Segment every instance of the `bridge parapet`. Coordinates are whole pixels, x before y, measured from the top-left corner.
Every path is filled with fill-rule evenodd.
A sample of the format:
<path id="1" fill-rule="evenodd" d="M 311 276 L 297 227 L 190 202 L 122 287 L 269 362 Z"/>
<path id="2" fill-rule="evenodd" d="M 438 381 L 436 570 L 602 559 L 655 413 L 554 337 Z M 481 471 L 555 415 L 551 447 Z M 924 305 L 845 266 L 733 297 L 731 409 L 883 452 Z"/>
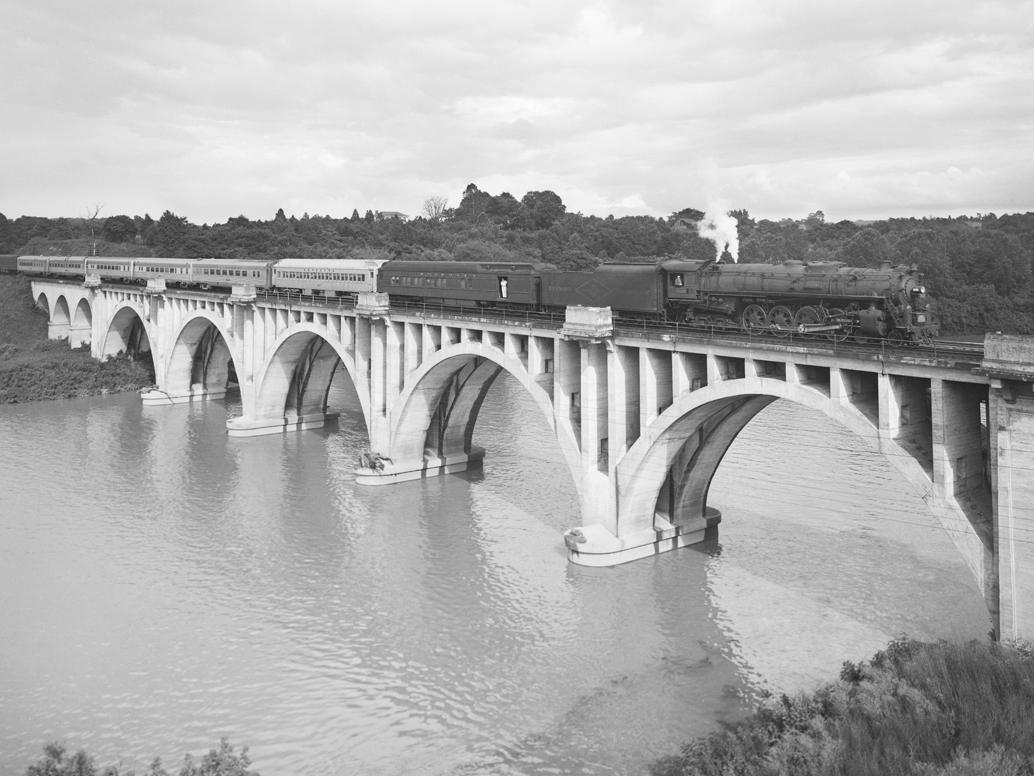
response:
<path id="1" fill-rule="evenodd" d="M 614 333 L 613 317 L 611 308 L 568 306 L 566 310 L 566 319 L 560 333 L 566 338 L 597 342 L 612 337 Z"/>
<path id="2" fill-rule="evenodd" d="M 1008 380 L 1024 382 L 1034 382 L 1034 341 L 1031 337 L 996 334 L 990 334 L 985 337 L 984 357 L 978 370 L 995 380 Z"/>

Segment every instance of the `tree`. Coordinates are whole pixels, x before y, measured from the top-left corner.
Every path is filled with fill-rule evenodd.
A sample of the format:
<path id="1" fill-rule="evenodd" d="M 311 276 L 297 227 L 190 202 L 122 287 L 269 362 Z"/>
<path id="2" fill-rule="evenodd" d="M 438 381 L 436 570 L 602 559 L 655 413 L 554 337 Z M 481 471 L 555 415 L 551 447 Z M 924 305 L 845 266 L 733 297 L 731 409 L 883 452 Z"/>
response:
<path id="1" fill-rule="evenodd" d="M 102 231 L 102 235 L 103 239 L 109 242 L 120 243 L 128 241 L 132 239 L 136 236 L 136 225 L 133 219 L 126 215 L 120 215 L 107 218 Z"/>
<path id="2" fill-rule="evenodd" d="M 841 248 L 841 256 L 843 261 L 852 266 L 859 267 L 877 267 L 881 261 L 889 261 L 891 257 L 889 247 L 885 239 L 878 231 L 871 227 L 866 227 L 848 240 Z"/>
<path id="3" fill-rule="evenodd" d="M 83 221 L 90 233 L 90 238 L 93 243 L 93 247 L 94 255 L 96 255 L 96 232 L 99 226 L 97 222 L 100 212 L 104 207 L 103 203 L 96 203 L 92 208 L 88 208 L 83 217 Z"/>
<path id="4" fill-rule="evenodd" d="M 436 195 L 430 197 L 424 201 L 422 211 L 430 221 L 437 223 L 443 220 L 448 204 L 448 198 Z"/>
<path id="5" fill-rule="evenodd" d="M 520 218 L 522 211 L 522 207 L 521 202 L 508 192 L 504 192 L 493 198 L 489 210 L 490 214 L 500 222 L 505 228 L 510 229 L 518 228 L 520 225 Z"/>
<path id="6" fill-rule="evenodd" d="M 534 191 L 526 193 L 521 201 L 530 216 L 533 227 L 539 229 L 549 228 L 555 221 L 563 217 L 566 212 L 566 207 L 559 196 L 550 190 Z"/>
<path id="7" fill-rule="evenodd" d="M 456 219 L 477 223 L 478 219 L 488 214 L 493 198 L 489 194 L 480 190 L 475 183 L 470 183 L 465 189 L 460 203 L 455 212 Z"/>
<path id="8" fill-rule="evenodd" d="M 365 214 L 364 219 L 367 223 L 374 223 L 375 219 L 375 216 L 372 210 L 368 209 Z"/>
<path id="9" fill-rule="evenodd" d="M 275 215 L 274 220 L 280 222 L 286 222 L 287 218 L 283 209 L 284 208 L 279 208 Z"/>
<path id="10" fill-rule="evenodd" d="M 672 213 L 668 220 L 669 223 L 673 223 L 680 219 L 684 219 L 692 221 L 701 221 L 706 213 L 690 206 L 679 211 Z"/>
<path id="11" fill-rule="evenodd" d="M 167 209 L 155 225 L 153 232 L 153 241 L 156 255 L 160 257 L 174 257 L 183 255 L 184 247 L 189 235 L 189 230 L 186 218 L 177 216 Z"/>
<path id="12" fill-rule="evenodd" d="M 353 212 L 350 219 L 351 221 L 356 222 L 360 221 L 361 219 L 357 209 L 353 209 Z"/>

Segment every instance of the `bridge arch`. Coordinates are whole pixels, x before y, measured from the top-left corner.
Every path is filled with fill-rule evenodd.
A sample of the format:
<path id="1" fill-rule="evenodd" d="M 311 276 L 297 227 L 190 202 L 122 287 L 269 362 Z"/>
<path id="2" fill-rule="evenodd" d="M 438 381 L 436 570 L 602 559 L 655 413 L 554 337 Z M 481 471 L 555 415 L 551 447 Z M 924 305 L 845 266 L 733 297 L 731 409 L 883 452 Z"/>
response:
<path id="1" fill-rule="evenodd" d="M 88 329 L 92 327 L 93 319 L 93 312 L 89 301 L 85 296 L 78 301 L 72 322 L 73 328 L 84 328 Z"/>
<path id="2" fill-rule="evenodd" d="M 328 395 L 334 375 L 339 364 L 343 365 L 357 392 L 369 434 L 371 421 L 369 393 L 365 375 L 358 375 L 354 356 L 337 341 L 324 326 L 308 322 L 296 324 L 283 332 L 268 350 L 269 354 L 258 373 L 252 408 L 244 407 L 245 415 L 258 419 L 284 418 L 291 420 L 311 414 L 325 413 Z"/>
<path id="3" fill-rule="evenodd" d="M 390 456 L 394 462 L 421 462 L 427 453 L 439 457 L 470 453 L 472 436 L 483 401 L 496 378 L 504 371 L 515 377 L 528 392 L 554 431 L 579 493 L 582 489 L 581 454 L 569 421 L 557 420 L 551 395 L 534 380 L 521 360 L 510 357 L 497 347 L 474 341 L 468 341 L 445 346 L 407 375 L 405 387 L 394 404 L 391 413 Z"/>
<path id="4" fill-rule="evenodd" d="M 37 309 L 46 312 L 49 317 L 51 311 L 49 299 L 45 291 L 41 290 L 35 294 L 34 304 Z"/>
<path id="5" fill-rule="evenodd" d="M 129 301 L 124 301 L 114 309 L 98 354 L 102 359 L 116 355 L 121 352 L 134 353 L 151 352 L 151 342 L 157 342 L 157 331 L 141 315 L 139 310 Z"/>
<path id="6" fill-rule="evenodd" d="M 659 506 L 676 525 L 704 517 L 709 486 L 721 462 L 736 436 L 759 412 L 777 399 L 786 399 L 818 411 L 855 434 L 880 453 L 919 492 L 966 561 L 983 590 L 986 571 L 981 562 L 989 553 L 981 538 L 960 508 L 934 493 L 934 484 L 923 466 L 892 439 L 882 434 L 872 421 L 856 408 L 830 399 L 825 393 L 809 386 L 766 377 L 749 377 L 720 382 L 682 395 L 651 424 L 617 464 L 615 472 L 622 532 L 651 528 Z"/>
<path id="7" fill-rule="evenodd" d="M 236 374 L 240 373 L 229 344 L 232 338 L 231 333 L 224 328 L 224 321 L 208 310 L 198 310 L 183 322 L 173 338 L 173 345 L 170 349 L 163 365 L 166 390 L 173 395 L 189 393 L 196 385 L 202 389 L 220 391 L 226 386 L 229 376 L 229 367 L 232 362 Z"/>
<path id="8" fill-rule="evenodd" d="M 51 314 L 50 321 L 53 327 L 62 327 L 67 333 L 67 328 L 71 322 L 71 315 L 68 301 L 65 295 L 61 294 L 56 299 Z"/>

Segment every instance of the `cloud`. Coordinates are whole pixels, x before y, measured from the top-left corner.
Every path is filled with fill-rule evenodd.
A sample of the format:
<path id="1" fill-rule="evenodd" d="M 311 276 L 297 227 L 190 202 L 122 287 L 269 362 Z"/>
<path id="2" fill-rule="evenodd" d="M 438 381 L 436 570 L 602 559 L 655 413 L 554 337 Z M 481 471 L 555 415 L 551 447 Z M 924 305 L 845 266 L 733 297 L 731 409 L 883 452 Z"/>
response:
<path id="1" fill-rule="evenodd" d="M 77 213 L 85 202 L 104 201 L 121 213 L 171 210 L 205 222 L 242 213 L 263 217 L 288 203 L 299 212 L 349 214 L 353 207 L 413 211 L 433 192 L 457 199 L 467 182 L 491 191 L 555 190 L 575 212 L 664 214 L 717 197 L 766 217 L 801 215 L 816 209 L 850 218 L 948 208 L 973 211 L 1031 209 L 1030 119 L 1034 109 L 1034 31 L 1016 20 L 1034 17 L 1034 2 L 844 2 L 717 0 L 702 2 L 471 2 L 370 4 L 241 2 L 70 4 L 53 0 L 12 0 L 0 36 L 0 65 L 9 76 L 0 83 L 0 126 L 7 148 L 0 160 L 0 209 L 8 215 Z"/>

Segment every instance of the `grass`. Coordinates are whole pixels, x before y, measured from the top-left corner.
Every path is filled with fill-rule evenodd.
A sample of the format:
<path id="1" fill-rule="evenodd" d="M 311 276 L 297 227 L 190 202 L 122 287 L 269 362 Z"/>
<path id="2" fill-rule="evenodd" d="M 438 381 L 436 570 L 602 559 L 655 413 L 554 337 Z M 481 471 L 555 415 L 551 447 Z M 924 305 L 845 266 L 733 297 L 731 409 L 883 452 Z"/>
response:
<path id="1" fill-rule="evenodd" d="M 0 275 L 0 404 L 75 397 L 136 390 L 154 383 L 153 367 L 149 360 L 137 361 L 126 356 L 99 363 L 90 356 L 89 347 L 72 350 L 67 342 L 48 339 L 48 319 L 46 313 L 35 308 L 28 278 L 17 275 Z"/>
<path id="2" fill-rule="evenodd" d="M 859 664 L 845 663 L 840 679 L 808 695 L 772 697 L 743 724 L 688 744 L 679 755 L 658 760 L 650 767 L 653 776 L 768 776 L 796 774 L 811 776 L 1011 776 L 1034 776 L 1034 649 L 1029 644 L 935 643 L 896 641 L 870 661 Z"/>

